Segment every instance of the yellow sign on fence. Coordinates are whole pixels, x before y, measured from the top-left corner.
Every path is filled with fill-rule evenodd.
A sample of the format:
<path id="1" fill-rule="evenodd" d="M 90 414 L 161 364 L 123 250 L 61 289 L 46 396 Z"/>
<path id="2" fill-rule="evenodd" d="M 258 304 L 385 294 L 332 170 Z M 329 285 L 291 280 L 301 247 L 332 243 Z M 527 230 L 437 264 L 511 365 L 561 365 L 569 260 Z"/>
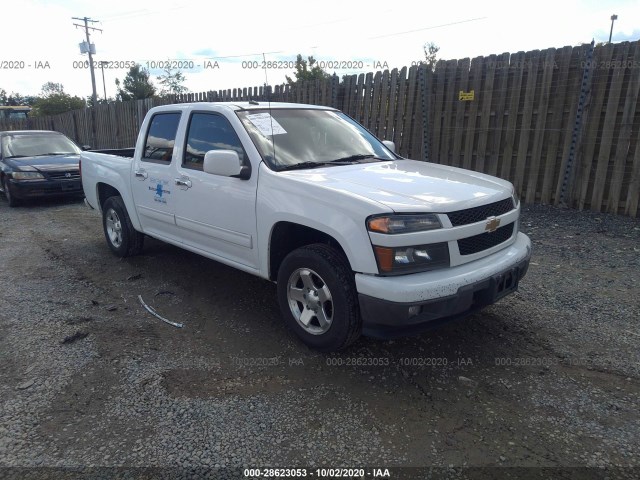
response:
<path id="1" fill-rule="evenodd" d="M 459 100 L 462 101 L 473 101 L 475 96 L 475 94 L 474 90 L 468 91 L 470 92 L 465 92 L 461 90 L 460 92 L 459 90 Z"/>

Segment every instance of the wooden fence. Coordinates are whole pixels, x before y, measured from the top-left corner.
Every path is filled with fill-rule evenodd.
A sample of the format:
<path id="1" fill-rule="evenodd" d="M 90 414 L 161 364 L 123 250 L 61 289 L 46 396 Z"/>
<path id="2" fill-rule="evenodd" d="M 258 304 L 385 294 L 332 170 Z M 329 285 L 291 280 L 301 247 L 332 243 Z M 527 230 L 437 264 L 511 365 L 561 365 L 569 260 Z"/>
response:
<path id="1" fill-rule="evenodd" d="M 49 117 L 30 119 L 26 122 L 0 123 L 0 129 L 51 129 L 63 132 L 80 144 L 100 148 L 120 148 L 134 146 L 141 121 L 149 109 L 160 104 L 206 101 L 266 100 L 318 104 L 339 108 L 359 121 L 380 138 L 394 141 L 400 155 L 475 170 L 511 180 L 525 203 L 565 204 L 576 208 L 638 216 L 640 181 L 640 45 L 639 41 L 606 45 L 594 49 L 589 45 L 439 62 L 433 73 L 424 66 L 326 79 L 297 86 L 280 85 L 269 89 L 262 87 L 240 88 L 108 104 Z"/>

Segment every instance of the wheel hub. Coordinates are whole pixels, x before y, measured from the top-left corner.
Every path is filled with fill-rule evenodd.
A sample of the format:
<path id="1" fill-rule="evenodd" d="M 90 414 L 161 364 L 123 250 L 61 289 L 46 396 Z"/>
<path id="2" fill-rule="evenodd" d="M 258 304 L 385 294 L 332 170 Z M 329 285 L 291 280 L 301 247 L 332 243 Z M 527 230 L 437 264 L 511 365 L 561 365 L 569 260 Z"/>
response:
<path id="1" fill-rule="evenodd" d="M 306 308 L 315 312 L 317 312 L 318 308 L 320 307 L 320 303 L 318 294 L 317 290 L 313 289 L 307 289 L 307 293 L 303 294 L 303 298 L 306 300 L 305 307 Z"/>
<path id="2" fill-rule="evenodd" d="M 118 249 L 122 244 L 122 227 L 121 222 L 117 214 L 114 209 L 109 209 L 106 215 L 106 228 L 109 239 L 114 246 Z"/>
<path id="3" fill-rule="evenodd" d="M 291 312 L 299 325 L 308 333 L 315 335 L 323 334 L 330 328 L 333 317 L 333 302 L 331 293 L 326 283 L 315 271 L 307 268 L 301 268 L 293 272 L 288 280 L 287 291 L 288 301 Z"/>

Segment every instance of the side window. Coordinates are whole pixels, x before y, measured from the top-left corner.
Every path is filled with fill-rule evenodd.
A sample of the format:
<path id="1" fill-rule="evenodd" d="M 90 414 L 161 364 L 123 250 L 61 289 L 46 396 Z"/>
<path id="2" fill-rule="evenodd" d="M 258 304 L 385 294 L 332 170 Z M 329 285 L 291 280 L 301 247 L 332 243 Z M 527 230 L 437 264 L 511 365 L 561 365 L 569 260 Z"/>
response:
<path id="1" fill-rule="evenodd" d="M 210 150 L 233 150 L 237 152 L 243 164 L 247 165 L 246 155 L 241 143 L 235 131 L 227 119 L 220 115 L 207 113 L 194 113 L 191 117 L 188 129 L 186 146 L 182 164 L 184 168 L 199 170 L 203 170 L 204 154 Z"/>
<path id="2" fill-rule="evenodd" d="M 177 130 L 181 114 L 179 113 L 161 113 L 153 116 L 148 130 L 144 148 L 144 152 L 142 160 L 157 163 L 170 164 L 173 152 Z"/>

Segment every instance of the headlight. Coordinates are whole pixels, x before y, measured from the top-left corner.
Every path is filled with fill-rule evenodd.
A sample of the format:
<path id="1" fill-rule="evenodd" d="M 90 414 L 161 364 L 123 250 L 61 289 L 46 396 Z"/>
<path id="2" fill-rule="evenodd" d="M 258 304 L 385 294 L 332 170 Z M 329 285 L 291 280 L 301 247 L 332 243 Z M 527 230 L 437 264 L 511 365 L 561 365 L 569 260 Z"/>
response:
<path id="1" fill-rule="evenodd" d="M 435 214 L 400 214 L 396 215 L 387 215 L 368 218 L 367 225 L 368 230 L 373 232 L 389 234 L 398 234 L 422 231 L 426 231 L 441 228 L 441 224 L 438 218 Z"/>
<path id="2" fill-rule="evenodd" d="M 27 180 L 44 179 L 44 177 L 41 173 L 37 172 L 28 172 L 20 171 L 18 172 L 13 172 L 11 175 L 13 179 L 18 180 Z"/>
<path id="3" fill-rule="evenodd" d="M 512 187 L 512 197 L 514 208 L 517 208 L 520 202 L 517 194 L 514 187 L 513 189 Z"/>
<path id="4" fill-rule="evenodd" d="M 392 247 L 373 246 L 380 274 L 391 275 L 413 273 L 447 267 L 450 265 L 448 244 L 445 242 L 433 244 L 414 246 Z"/>

